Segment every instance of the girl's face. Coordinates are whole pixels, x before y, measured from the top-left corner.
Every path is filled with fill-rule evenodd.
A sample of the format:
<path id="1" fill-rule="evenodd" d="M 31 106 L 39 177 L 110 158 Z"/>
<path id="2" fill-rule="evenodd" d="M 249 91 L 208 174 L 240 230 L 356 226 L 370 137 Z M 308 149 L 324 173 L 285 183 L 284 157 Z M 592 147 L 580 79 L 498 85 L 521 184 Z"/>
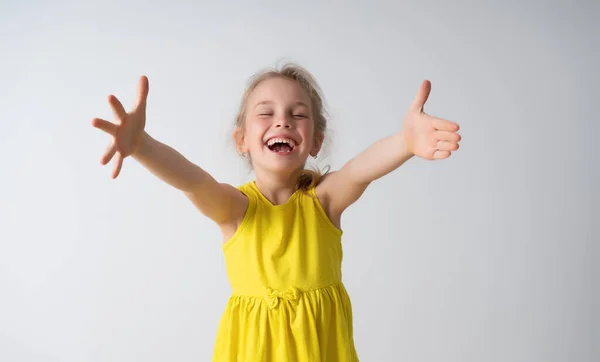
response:
<path id="1" fill-rule="evenodd" d="M 245 118 L 245 129 L 239 130 L 236 138 L 240 151 L 249 153 L 252 159 L 253 167 L 257 170 L 272 172 L 289 173 L 303 168 L 309 155 L 317 155 L 322 141 L 321 137 L 314 138 L 314 126 L 310 98 L 303 88 L 294 81 L 286 78 L 276 77 L 265 80 L 258 85 L 247 99 Z"/>

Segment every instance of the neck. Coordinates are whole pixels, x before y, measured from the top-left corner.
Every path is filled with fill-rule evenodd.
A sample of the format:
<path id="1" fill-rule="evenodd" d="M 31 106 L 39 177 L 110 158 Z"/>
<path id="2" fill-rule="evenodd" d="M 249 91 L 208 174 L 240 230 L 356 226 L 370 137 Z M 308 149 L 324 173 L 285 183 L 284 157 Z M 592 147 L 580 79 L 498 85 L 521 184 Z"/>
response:
<path id="1" fill-rule="evenodd" d="M 262 194 L 272 203 L 277 205 L 285 203 L 293 194 L 296 190 L 296 184 L 303 169 L 299 169 L 291 173 L 285 174 L 279 174 L 257 170 L 256 171 L 256 185 Z"/>

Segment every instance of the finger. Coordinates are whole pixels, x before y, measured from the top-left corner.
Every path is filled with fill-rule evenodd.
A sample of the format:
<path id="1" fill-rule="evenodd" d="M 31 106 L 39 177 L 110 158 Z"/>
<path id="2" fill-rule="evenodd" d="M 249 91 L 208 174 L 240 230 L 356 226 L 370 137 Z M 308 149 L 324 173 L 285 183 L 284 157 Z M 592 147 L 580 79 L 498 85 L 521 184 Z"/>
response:
<path id="1" fill-rule="evenodd" d="M 451 154 L 451 152 L 449 151 L 438 150 L 434 152 L 433 157 L 435 159 L 444 159 L 448 158 Z"/>
<path id="2" fill-rule="evenodd" d="M 136 102 L 133 109 L 137 109 L 145 107 L 149 90 L 149 82 L 147 77 L 145 76 L 141 76 L 138 83 L 137 93 L 137 97 Z"/>
<path id="3" fill-rule="evenodd" d="M 445 151 L 454 151 L 458 149 L 459 147 L 458 143 L 454 142 L 443 141 L 439 141 L 436 147 L 438 149 L 436 150 Z"/>
<path id="4" fill-rule="evenodd" d="M 457 132 L 460 128 L 458 124 L 450 121 L 438 118 L 432 117 L 432 124 L 434 128 L 441 131 L 456 132 Z"/>
<path id="5" fill-rule="evenodd" d="M 93 118 L 95 119 L 92 119 L 92 126 L 101 130 L 113 136 L 116 134 L 117 130 L 117 125 L 111 122 L 101 119 L 97 118 Z"/>
<path id="6" fill-rule="evenodd" d="M 413 102 L 411 106 L 411 110 L 415 112 L 422 112 L 425 104 L 429 96 L 431 89 L 431 84 L 429 80 L 425 80 L 421 85 Z"/>
<path id="7" fill-rule="evenodd" d="M 114 166 L 112 176 L 113 180 L 114 179 L 119 175 L 122 168 L 123 162 L 123 158 L 119 151 L 118 153 L 117 151 L 114 161 Z"/>
<path id="8" fill-rule="evenodd" d="M 457 133 L 456 132 L 444 131 L 435 131 L 434 134 L 435 139 L 441 141 L 459 142 L 461 140 L 461 136 Z"/>
<path id="9" fill-rule="evenodd" d="M 102 165 L 106 165 L 113 157 L 115 154 L 117 150 L 117 146 L 115 142 L 113 141 L 107 148 L 100 161 Z"/>
<path id="10" fill-rule="evenodd" d="M 123 123 L 126 119 L 127 117 L 127 113 L 122 104 L 114 95 L 110 95 L 108 98 L 109 103 L 112 109 L 114 116 Z"/>

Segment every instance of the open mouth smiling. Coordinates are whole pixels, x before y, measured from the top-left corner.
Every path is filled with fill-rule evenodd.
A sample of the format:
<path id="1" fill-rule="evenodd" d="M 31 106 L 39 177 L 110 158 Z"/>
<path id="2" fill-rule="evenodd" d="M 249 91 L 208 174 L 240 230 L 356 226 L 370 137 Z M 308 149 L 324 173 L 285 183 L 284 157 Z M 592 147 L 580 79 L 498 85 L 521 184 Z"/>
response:
<path id="1" fill-rule="evenodd" d="M 287 154 L 291 153 L 295 149 L 297 145 L 296 141 L 290 138 L 284 137 L 273 137 L 268 140 L 265 144 L 272 152 L 280 154 Z"/>

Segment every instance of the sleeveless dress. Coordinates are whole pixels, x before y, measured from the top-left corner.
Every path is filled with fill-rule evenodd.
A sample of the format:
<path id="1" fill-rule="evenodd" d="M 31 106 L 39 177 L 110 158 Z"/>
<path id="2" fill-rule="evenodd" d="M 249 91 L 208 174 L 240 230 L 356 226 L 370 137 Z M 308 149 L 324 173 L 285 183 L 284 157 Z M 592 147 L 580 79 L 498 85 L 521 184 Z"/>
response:
<path id="1" fill-rule="evenodd" d="M 341 265 L 342 261 L 341 231 L 330 222 L 312 187 L 309 191 L 296 191 L 285 204 L 274 205 L 263 195 L 253 181 L 237 188 L 247 196 L 249 201 L 245 216 L 232 238 L 223 244 L 224 257 L 232 294 L 219 323 L 213 355 L 213 362 L 292 362 L 349 362 L 358 361 L 353 338 L 352 309 L 350 300 L 342 281 Z"/>

